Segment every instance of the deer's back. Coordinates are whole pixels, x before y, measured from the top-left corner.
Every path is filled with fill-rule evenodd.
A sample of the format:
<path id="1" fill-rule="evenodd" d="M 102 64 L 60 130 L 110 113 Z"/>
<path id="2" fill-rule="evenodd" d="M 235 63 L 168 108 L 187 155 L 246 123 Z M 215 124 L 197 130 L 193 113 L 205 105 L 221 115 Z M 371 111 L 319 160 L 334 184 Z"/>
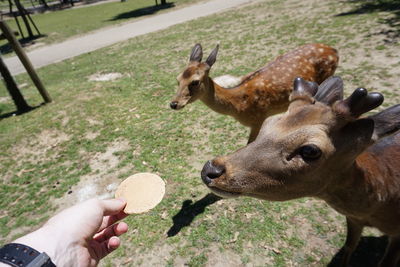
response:
<path id="1" fill-rule="evenodd" d="M 293 86 L 293 82 L 296 77 L 301 77 L 306 80 L 321 83 L 328 77 L 333 75 L 338 63 L 338 55 L 336 50 L 324 44 L 307 44 L 285 54 L 280 56 L 270 63 L 257 71 L 246 76 L 238 86 L 233 88 L 220 90 L 218 93 L 224 100 L 230 102 L 237 110 L 242 111 L 253 109 L 264 112 L 275 109 L 279 112 L 285 109 L 288 103 L 288 98 Z"/>

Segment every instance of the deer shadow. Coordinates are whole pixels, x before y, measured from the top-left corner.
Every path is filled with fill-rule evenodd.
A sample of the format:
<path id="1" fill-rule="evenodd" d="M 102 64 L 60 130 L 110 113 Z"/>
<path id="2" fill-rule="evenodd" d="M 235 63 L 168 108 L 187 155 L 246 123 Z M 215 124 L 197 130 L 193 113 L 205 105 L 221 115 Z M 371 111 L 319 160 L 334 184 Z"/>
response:
<path id="1" fill-rule="evenodd" d="M 167 236 L 170 237 L 177 235 L 184 227 L 188 226 L 192 223 L 196 216 L 204 212 L 205 208 L 210 205 L 222 199 L 222 198 L 215 195 L 211 193 L 209 193 L 201 199 L 193 203 L 193 200 L 187 200 L 183 201 L 182 206 L 180 211 L 172 217 L 173 224 L 171 228 L 167 231 Z"/>
<path id="2" fill-rule="evenodd" d="M 383 256 L 388 243 L 388 236 L 382 236 L 380 237 L 362 237 L 359 243 L 350 260 L 350 266 L 355 267 L 374 267 L 378 265 Z M 330 263 L 326 266 L 331 267 L 340 267 L 340 260 L 343 255 L 343 250 L 340 250 L 332 259 Z"/>
<path id="3" fill-rule="evenodd" d="M 118 14 L 108 21 L 110 21 L 123 20 L 128 19 L 144 16 L 153 14 L 161 10 L 170 8 L 175 7 L 175 5 L 172 1 L 172 3 L 168 3 L 161 5 L 157 5 L 141 8 L 126 12 Z"/>
<path id="4" fill-rule="evenodd" d="M 391 29 L 385 29 L 370 35 L 385 35 L 384 42 L 388 44 L 395 43 L 399 41 L 400 37 L 400 4 L 399 0 L 377 0 L 373 1 L 369 0 L 347 0 L 353 3 L 358 3 L 359 5 L 350 11 L 334 15 L 338 17 L 343 16 L 363 14 L 378 12 L 382 12 L 383 11 L 392 13 L 393 15 L 381 20 L 380 23 L 389 25 Z"/>

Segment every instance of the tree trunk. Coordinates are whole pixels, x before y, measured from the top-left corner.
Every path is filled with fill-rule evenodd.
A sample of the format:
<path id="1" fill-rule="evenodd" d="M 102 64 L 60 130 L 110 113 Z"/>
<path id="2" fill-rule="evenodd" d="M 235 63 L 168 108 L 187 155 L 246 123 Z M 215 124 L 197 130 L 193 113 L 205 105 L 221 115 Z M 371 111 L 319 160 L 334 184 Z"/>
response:
<path id="1" fill-rule="evenodd" d="M 161 5 L 166 5 L 167 4 L 166 0 L 161 0 Z"/>
<path id="2" fill-rule="evenodd" d="M 17 84 L 16 84 L 14 79 L 10 73 L 1 56 L 0 57 L 0 72 L 3 77 L 6 87 L 15 104 L 17 108 L 17 111 L 21 113 L 25 112 L 31 109 L 32 108 L 28 105 L 23 96 L 19 90 Z"/>
<path id="3" fill-rule="evenodd" d="M 21 15 L 22 19 L 23 20 L 27 30 L 29 37 L 30 38 L 34 38 L 34 35 L 30 26 L 28 19 L 26 17 L 27 12 L 20 2 L 19 0 L 14 0 L 19 13 Z"/>
<path id="4" fill-rule="evenodd" d="M 45 9 L 49 9 L 49 7 L 46 1 L 47 0 L 39 0 L 39 4 L 40 2 L 44 7 Z"/>
<path id="5" fill-rule="evenodd" d="M 9 13 L 12 14 L 15 20 L 19 30 L 19 32 L 23 39 L 25 38 L 22 30 L 18 20 L 17 15 L 13 12 L 12 8 L 13 4 L 11 0 L 8 0 L 9 4 Z"/>
<path id="6" fill-rule="evenodd" d="M 22 47 L 18 41 L 5 21 L 0 21 L 0 28 L 6 38 L 15 52 L 28 73 L 36 87 L 46 103 L 50 103 L 52 100 L 42 83 L 33 66 Z"/>

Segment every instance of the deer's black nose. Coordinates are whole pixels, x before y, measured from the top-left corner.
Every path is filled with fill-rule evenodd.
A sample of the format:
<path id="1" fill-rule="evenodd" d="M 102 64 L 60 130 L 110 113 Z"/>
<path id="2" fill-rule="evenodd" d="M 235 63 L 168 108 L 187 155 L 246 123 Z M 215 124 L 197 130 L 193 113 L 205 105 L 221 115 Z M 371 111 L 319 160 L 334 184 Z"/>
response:
<path id="1" fill-rule="evenodd" d="M 175 101 L 170 103 L 170 107 L 173 109 L 177 109 L 178 103 Z"/>
<path id="2" fill-rule="evenodd" d="M 208 161 L 204 166 L 201 172 L 201 176 L 204 183 L 207 184 L 211 183 L 212 179 L 215 179 L 219 177 L 225 172 L 225 168 L 223 166 L 213 165 L 211 161 Z"/>

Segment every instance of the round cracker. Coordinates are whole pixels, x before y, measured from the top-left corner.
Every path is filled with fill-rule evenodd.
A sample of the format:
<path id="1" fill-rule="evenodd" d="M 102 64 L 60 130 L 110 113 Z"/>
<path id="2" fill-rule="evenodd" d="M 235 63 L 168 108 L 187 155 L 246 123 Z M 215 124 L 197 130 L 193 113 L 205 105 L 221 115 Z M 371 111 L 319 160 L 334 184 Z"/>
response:
<path id="1" fill-rule="evenodd" d="M 156 206 L 162 200 L 165 193 L 165 183 L 158 175 L 150 173 L 138 173 L 125 179 L 118 187 L 115 193 L 115 198 L 124 198 L 127 202 L 124 212 L 128 214 L 132 214 L 143 213 L 148 211 Z"/>

